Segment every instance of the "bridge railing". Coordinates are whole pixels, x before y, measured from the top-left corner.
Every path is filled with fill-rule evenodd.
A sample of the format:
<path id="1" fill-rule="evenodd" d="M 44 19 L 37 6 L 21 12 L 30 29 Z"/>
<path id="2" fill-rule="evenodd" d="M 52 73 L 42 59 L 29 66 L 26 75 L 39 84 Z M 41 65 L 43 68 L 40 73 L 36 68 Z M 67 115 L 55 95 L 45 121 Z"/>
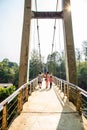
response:
<path id="1" fill-rule="evenodd" d="M 33 80 L 28 83 L 27 83 L 23 85 L 19 88 L 11 95 L 2 102 L 0 104 L 0 130 L 6 130 L 9 126 L 13 119 L 19 114 L 20 114 L 21 111 L 23 107 L 23 104 L 28 100 L 28 96 L 34 91 L 35 87 L 35 85 L 36 87 L 38 82 L 37 78 Z M 84 113 L 82 114 L 87 117 L 87 92 L 82 89 L 79 87 L 64 80 L 60 79 L 56 77 L 52 77 L 54 78 L 54 82 L 60 90 L 60 91 L 64 93 L 64 96 L 67 96 L 68 100 L 73 102 L 76 107 L 76 109 L 80 114 Z"/>
<path id="2" fill-rule="evenodd" d="M 72 102 L 75 106 L 77 111 L 78 111 L 80 115 L 83 114 L 87 119 L 87 92 L 76 85 L 73 84 L 68 82 L 68 81 L 63 80 L 56 77 L 52 77 L 54 78 L 54 81 L 57 86 L 60 90 L 60 91 L 64 93 L 64 96 L 67 96 L 68 100 Z"/>
<path id="3" fill-rule="evenodd" d="M 38 80 L 37 82 L 37 78 L 33 80 L 28 83 L 27 83 L 23 85 L 19 88 L 12 94 L 10 96 L 0 103 L 0 130 L 7 130 L 7 129 L 11 123 L 14 118 L 19 114 L 20 114 L 21 111 L 23 107 L 23 105 L 27 100 L 28 102 L 28 96 L 31 95 L 32 91 L 33 92 L 35 88 L 36 85 L 37 87 Z"/>

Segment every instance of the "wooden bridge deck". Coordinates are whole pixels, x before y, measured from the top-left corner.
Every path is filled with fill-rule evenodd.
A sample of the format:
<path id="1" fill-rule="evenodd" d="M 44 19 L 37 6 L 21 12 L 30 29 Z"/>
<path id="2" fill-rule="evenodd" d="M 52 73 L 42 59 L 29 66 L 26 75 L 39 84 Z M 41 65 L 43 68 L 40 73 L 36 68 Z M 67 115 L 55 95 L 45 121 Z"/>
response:
<path id="1" fill-rule="evenodd" d="M 38 89 L 34 92 L 33 92 L 31 96 L 29 96 L 28 102 L 25 103 L 23 107 L 23 109 L 20 115 L 14 120 L 9 129 L 10 130 L 87 130 L 85 127 L 85 124 L 83 123 L 81 118 L 75 110 L 72 104 L 68 102 L 62 103 L 59 97 L 60 96 L 57 96 L 54 90 L 55 87 L 56 89 L 56 86 L 54 86 L 50 89 L 45 89 L 45 82 L 43 82 L 43 84 L 42 89 Z"/>

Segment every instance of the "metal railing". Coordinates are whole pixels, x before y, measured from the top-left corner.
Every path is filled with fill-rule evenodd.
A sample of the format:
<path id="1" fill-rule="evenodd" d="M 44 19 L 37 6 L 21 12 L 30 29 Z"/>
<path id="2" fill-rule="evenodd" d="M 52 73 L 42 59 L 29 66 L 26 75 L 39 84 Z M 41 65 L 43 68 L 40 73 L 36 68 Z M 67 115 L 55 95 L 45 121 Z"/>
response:
<path id="1" fill-rule="evenodd" d="M 38 82 L 37 79 L 38 78 L 34 79 L 28 83 L 27 83 L 23 85 L 19 88 L 12 94 L 10 96 L 0 103 L 0 130 L 7 130 L 7 129 L 10 125 L 14 118 L 19 114 L 20 114 L 21 111 L 23 107 L 23 105 L 27 100 L 28 102 L 28 96 L 31 95 L 32 91 L 33 92 L 35 88 L 35 85 L 36 87 Z"/>
<path id="2" fill-rule="evenodd" d="M 10 125 L 14 118 L 19 114 L 20 114 L 23 108 L 23 104 L 27 101 L 28 101 L 28 96 L 32 94 L 31 93 L 35 90 L 35 86 L 37 86 L 38 82 L 37 78 L 33 80 L 28 83 L 27 83 L 23 85 L 19 88 L 12 94 L 2 102 L 0 104 L 0 130 L 6 130 Z M 82 89 L 79 87 L 73 84 L 68 82 L 68 81 L 63 80 L 56 77 L 53 77 L 54 83 L 56 84 L 60 91 L 64 93 L 64 96 L 67 96 L 68 100 L 72 102 L 74 102 L 72 103 L 76 106 L 76 110 L 80 113 L 78 114 L 83 114 L 86 118 L 87 116 L 87 92 Z"/>
<path id="3" fill-rule="evenodd" d="M 67 95 L 68 100 L 72 102 L 75 106 L 77 111 L 78 111 L 81 116 L 83 114 L 87 119 L 87 92 L 76 85 L 73 84 L 68 82 L 68 81 L 63 80 L 56 77 L 52 77 L 54 78 L 54 82 L 61 91 L 62 92 L 63 92 L 66 97 Z"/>

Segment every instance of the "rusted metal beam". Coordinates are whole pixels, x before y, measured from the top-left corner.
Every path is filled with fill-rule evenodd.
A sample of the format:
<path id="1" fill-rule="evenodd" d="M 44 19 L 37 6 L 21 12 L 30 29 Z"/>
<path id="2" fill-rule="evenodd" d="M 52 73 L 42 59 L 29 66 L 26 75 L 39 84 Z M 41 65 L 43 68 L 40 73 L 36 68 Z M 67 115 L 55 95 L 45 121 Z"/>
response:
<path id="1" fill-rule="evenodd" d="M 32 16 L 31 14 L 32 18 L 43 19 L 62 19 L 63 17 L 63 11 L 59 12 L 38 12 L 32 11 Z"/>

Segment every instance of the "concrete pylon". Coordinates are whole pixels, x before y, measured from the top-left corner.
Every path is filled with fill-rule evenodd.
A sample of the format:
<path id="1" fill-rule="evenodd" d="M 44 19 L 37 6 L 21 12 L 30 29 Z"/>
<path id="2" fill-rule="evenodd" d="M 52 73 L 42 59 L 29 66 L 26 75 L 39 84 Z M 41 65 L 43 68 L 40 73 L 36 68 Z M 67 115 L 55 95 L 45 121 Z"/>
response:
<path id="1" fill-rule="evenodd" d="M 63 0 L 63 23 L 64 37 L 65 51 L 66 65 L 66 75 L 67 81 L 68 81 L 74 84 L 77 84 L 76 68 L 76 64 L 75 53 L 74 43 L 73 36 L 72 24 L 71 15 L 71 11 L 69 9 L 71 8 L 68 6 L 71 6 L 70 1 L 71 0 Z"/>
<path id="2" fill-rule="evenodd" d="M 19 87 L 25 83 L 26 83 L 28 79 L 28 74 L 29 72 L 28 69 L 29 71 L 28 66 L 29 60 L 28 62 L 29 57 L 28 59 L 29 55 L 29 45 L 30 33 L 30 29 L 31 15 L 31 0 L 25 0 L 24 13 L 24 19 L 23 28 L 22 37 L 21 50 L 20 59 L 19 74 Z"/>

